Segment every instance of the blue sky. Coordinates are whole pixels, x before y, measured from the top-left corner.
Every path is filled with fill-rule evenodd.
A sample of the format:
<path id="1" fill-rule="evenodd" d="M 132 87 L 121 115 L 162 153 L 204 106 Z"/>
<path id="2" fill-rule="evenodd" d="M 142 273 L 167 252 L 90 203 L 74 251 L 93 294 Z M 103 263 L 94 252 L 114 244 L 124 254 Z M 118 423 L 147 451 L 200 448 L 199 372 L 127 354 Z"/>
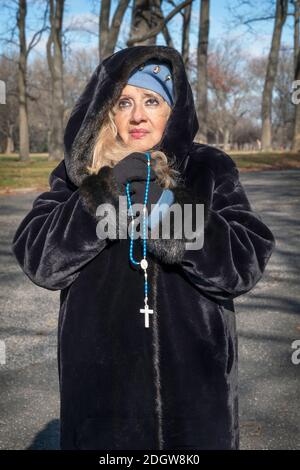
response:
<path id="1" fill-rule="evenodd" d="M 210 17 L 210 43 L 212 44 L 216 41 L 220 41 L 224 38 L 230 36 L 234 37 L 238 44 L 250 55 L 255 56 L 268 53 L 270 47 L 273 23 L 273 21 L 263 22 L 256 26 L 256 36 L 249 34 L 244 27 L 239 27 L 229 30 L 229 22 L 230 16 L 226 7 L 231 3 L 232 4 L 231 0 L 211 0 Z M 99 0 L 66 0 L 66 9 L 64 17 L 64 26 L 68 26 L 71 22 L 78 21 L 83 22 L 96 33 L 97 31 L 97 16 L 99 9 Z M 96 35 L 77 33 L 72 33 L 71 38 L 73 48 L 90 47 L 97 46 L 97 39 Z M 192 51 L 196 49 L 197 43 L 199 11 L 199 0 L 194 0 L 192 10 L 192 17 L 190 43 Z M 178 15 L 170 21 L 168 25 L 175 46 L 179 51 L 181 48 L 181 39 L 180 35 L 181 21 L 180 16 Z M 27 34 L 28 42 L 34 31 L 38 16 L 42 10 L 41 5 L 42 1 L 40 0 L 40 6 L 35 8 L 29 5 L 28 12 L 28 25 L 31 29 Z M 130 22 L 131 10 L 128 10 L 122 25 L 117 50 L 126 46 L 125 42 Z M 293 40 L 292 17 L 289 17 L 285 25 L 283 35 L 282 41 L 285 46 L 292 47 Z M 46 34 L 43 39 L 31 55 L 31 61 L 37 53 L 40 56 L 45 54 Z M 0 1 L 0 7 L 1 21 L 0 30 L 2 33 L 9 20 L 8 19 L 5 10 L 1 9 L 1 0 Z M 165 14 L 172 10 L 172 6 L 163 2 L 163 9 Z M 157 44 L 166 44 L 161 33 L 158 37 Z M 112 5 L 111 15 L 112 17 L 118 1 L 113 0 Z M 257 2 L 259 6 L 263 2 Z M 131 1 L 130 6 L 134 3 Z M 177 0 L 177 4 L 181 2 Z"/>

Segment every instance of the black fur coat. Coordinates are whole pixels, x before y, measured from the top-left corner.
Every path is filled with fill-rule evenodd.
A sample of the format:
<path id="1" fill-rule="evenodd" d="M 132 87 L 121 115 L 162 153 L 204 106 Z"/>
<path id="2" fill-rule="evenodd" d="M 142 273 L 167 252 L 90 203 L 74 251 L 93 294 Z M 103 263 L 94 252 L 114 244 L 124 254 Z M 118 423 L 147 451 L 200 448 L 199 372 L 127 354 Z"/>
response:
<path id="1" fill-rule="evenodd" d="M 28 277 L 37 285 L 50 290 L 61 290 L 58 332 L 58 360 L 61 400 L 61 449 L 157 450 L 178 449 L 238 449 L 239 442 L 237 360 L 237 339 L 233 299 L 249 291 L 261 278 L 275 245 L 274 237 L 259 215 L 253 211 L 240 181 L 235 163 L 226 153 L 214 147 L 193 142 L 198 126 L 193 97 L 181 56 L 175 49 L 163 46 L 137 46 L 116 52 L 99 64 L 74 107 L 65 130 L 65 157 L 50 175 L 50 190 L 38 196 L 31 210 L 18 227 L 13 240 L 12 248 L 18 262 Z M 174 189 L 176 203 L 202 203 L 205 207 L 204 245 L 200 250 L 186 250 L 184 240 L 148 239 L 148 261 L 149 305 L 155 312 L 150 317 L 150 328 L 145 328 L 143 315 L 139 312 L 144 300 L 144 275 L 129 262 L 129 239 L 99 239 L 96 234 L 96 207 L 103 202 L 116 202 L 118 191 L 109 166 L 102 168 L 98 175 L 88 175 L 85 167 L 90 160 L 94 139 L 108 109 L 121 92 L 132 69 L 150 58 L 166 60 L 172 68 L 175 90 L 175 105 L 165 129 L 160 146 L 171 157 L 175 157 L 184 182 Z M 135 258 L 141 259 L 141 242 L 136 244 Z"/>

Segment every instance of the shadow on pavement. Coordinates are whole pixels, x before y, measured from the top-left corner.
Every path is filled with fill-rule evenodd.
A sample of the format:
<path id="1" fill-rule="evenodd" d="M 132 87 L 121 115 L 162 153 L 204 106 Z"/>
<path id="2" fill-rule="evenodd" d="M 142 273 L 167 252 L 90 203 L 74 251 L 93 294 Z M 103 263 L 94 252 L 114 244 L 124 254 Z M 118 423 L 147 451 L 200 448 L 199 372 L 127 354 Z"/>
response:
<path id="1" fill-rule="evenodd" d="M 56 419 L 51 421 L 38 433 L 36 435 L 30 446 L 25 449 L 27 450 L 60 450 L 59 439 L 59 421 L 60 420 Z"/>

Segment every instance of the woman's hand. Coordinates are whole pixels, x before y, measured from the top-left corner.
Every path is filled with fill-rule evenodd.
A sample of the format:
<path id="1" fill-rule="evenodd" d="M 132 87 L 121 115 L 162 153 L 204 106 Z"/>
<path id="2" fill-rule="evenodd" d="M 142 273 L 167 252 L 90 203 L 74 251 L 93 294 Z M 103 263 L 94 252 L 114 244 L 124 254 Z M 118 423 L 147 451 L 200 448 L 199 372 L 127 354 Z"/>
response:
<path id="1" fill-rule="evenodd" d="M 133 152 L 124 158 L 113 167 L 113 174 L 118 183 L 124 186 L 124 191 L 127 182 L 140 181 L 147 181 L 147 157 L 144 153 L 138 152 Z M 150 165 L 150 181 L 154 181 L 156 178 L 156 174 Z"/>
<path id="2" fill-rule="evenodd" d="M 130 190 L 132 204 L 138 203 L 143 204 L 144 202 L 147 174 L 147 158 L 145 154 L 141 152 L 133 152 L 116 164 L 113 168 L 113 174 L 115 178 L 125 189 L 126 183 L 130 183 L 129 192 Z M 148 196 L 147 209 L 149 215 L 151 211 L 151 204 L 156 204 L 162 193 L 163 189 L 155 181 L 157 177 L 156 173 L 150 165 L 150 176 Z"/>
<path id="3" fill-rule="evenodd" d="M 147 205 L 146 204 L 148 214 L 149 216 L 152 209 L 151 204 L 156 204 L 162 194 L 163 189 L 160 185 L 153 181 L 150 181 L 149 185 Z M 132 204 L 138 203 L 143 205 L 144 201 L 146 185 L 146 181 L 135 181 L 130 184 L 130 190 L 131 188 L 133 193 L 131 199 Z"/>

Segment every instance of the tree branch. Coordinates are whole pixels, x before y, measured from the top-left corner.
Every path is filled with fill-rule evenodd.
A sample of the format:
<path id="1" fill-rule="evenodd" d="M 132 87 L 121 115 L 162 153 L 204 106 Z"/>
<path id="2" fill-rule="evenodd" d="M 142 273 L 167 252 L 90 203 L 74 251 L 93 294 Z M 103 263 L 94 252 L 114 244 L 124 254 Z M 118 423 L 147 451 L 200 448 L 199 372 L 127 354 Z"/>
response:
<path id="1" fill-rule="evenodd" d="M 127 46 L 130 47 L 136 43 L 145 41 L 150 38 L 159 34 L 166 25 L 176 14 L 189 5 L 194 1 L 192 0 L 187 0 L 182 3 L 178 5 L 161 21 L 160 22 L 156 28 L 151 31 L 151 32 L 139 37 L 134 37 L 128 40 L 127 42 Z"/>

